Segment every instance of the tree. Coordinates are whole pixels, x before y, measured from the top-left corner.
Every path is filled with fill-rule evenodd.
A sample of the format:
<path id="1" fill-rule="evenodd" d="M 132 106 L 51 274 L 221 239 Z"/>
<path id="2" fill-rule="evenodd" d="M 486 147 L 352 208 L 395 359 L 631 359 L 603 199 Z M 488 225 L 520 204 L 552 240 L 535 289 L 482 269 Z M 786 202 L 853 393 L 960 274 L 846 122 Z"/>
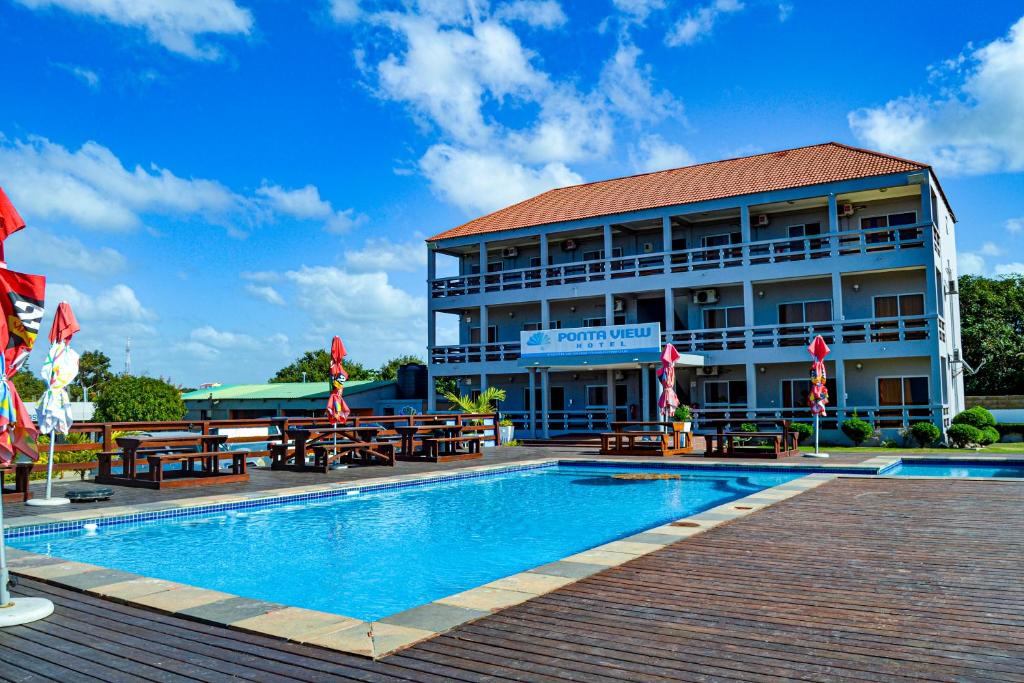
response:
<path id="1" fill-rule="evenodd" d="M 173 421 L 180 420 L 185 415 L 186 407 L 177 388 L 161 379 L 128 375 L 122 375 L 113 378 L 106 382 L 102 391 L 97 398 L 95 420 L 120 422 Z"/>
<path id="2" fill-rule="evenodd" d="M 295 382 L 326 382 L 330 380 L 330 370 L 331 358 L 329 353 L 323 349 L 317 349 L 306 352 L 292 363 L 280 369 L 269 381 L 270 383 Z M 347 359 L 343 361 L 343 366 L 350 380 L 355 381 L 376 379 L 376 373 L 357 362 Z"/>
<path id="3" fill-rule="evenodd" d="M 976 374 L 965 373 L 965 388 L 968 395 L 1016 394 L 1024 393 L 1024 365 L 1021 361 L 1024 356 L 1024 276 L 1009 276 L 996 279 L 977 276 L 962 276 L 959 280 L 962 353 L 965 360 L 976 369 L 985 362 Z"/>
<path id="4" fill-rule="evenodd" d="M 37 401 L 45 391 L 47 387 L 46 383 L 26 368 L 23 368 L 14 375 L 11 379 L 20 396 L 23 401 Z"/>
<path id="5" fill-rule="evenodd" d="M 415 355 L 403 355 L 391 359 L 382 365 L 380 369 L 376 372 L 377 378 L 383 380 L 393 380 L 397 378 L 397 371 L 400 366 L 408 364 L 425 365 L 424 361 Z"/>
<path id="6" fill-rule="evenodd" d="M 72 400 L 84 400 L 83 386 L 87 388 L 89 398 L 95 399 L 102 390 L 103 385 L 115 376 L 110 370 L 111 360 L 106 354 L 98 350 L 92 350 L 81 353 L 79 361 L 79 374 L 75 381 L 68 389 Z"/>

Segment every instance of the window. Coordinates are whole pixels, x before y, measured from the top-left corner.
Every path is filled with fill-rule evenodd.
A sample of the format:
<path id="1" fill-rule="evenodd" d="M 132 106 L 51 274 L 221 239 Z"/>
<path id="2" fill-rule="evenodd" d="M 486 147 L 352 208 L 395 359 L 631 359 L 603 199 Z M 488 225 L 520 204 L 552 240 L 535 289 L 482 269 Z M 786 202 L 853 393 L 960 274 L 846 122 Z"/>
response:
<path id="1" fill-rule="evenodd" d="M 608 404 L 607 397 L 607 385 L 588 385 L 586 388 L 586 407 L 606 408 Z"/>
<path id="2" fill-rule="evenodd" d="M 740 406 L 746 406 L 747 402 L 746 381 L 704 381 L 704 401 L 705 407 Z"/>
<path id="3" fill-rule="evenodd" d="M 605 318 L 600 317 L 598 318 L 588 318 L 583 320 L 583 327 L 599 327 L 605 325 Z"/>
<path id="4" fill-rule="evenodd" d="M 481 344 L 480 333 L 480 326 L 470 328 L 470 344 Z M 496 326 L 492 325 L 488 327 L 488 338 L 487 343 L 496 343 Z"/>
<path id="5" fill-rule="evenodd" d="M 537 331 L 542 329 L 542 322 L 525 322 L 522 327 L 523 331 Z M 550 324 L 549 329 L 561 329 L 561 321 L 551 321 Z"/>
<path id="6" fill-rule="evenodd" d="M 821 233 L 821 223 L 807 223 L 809 224 L 794 225 L 788 226 L 788 236 L 791 238 L 797 238 L 820 235 Z"/>
<path id="7" fill-rule="evenodd" d="M 673 251 L 679 251 L 687 249 L 687 239 L 684 237 L 674 237 L 671 242 L 671 247 Z"/>
<path id="8" fill-rule="evenodd" d="M 744 323 L 744 310 L 742 306 L 735 307 L 707 308 L 703 309 L 704 329 L 715 329 L 739 327 L 743 327 Z"/>
<path id="9" fill-rule="evenodd" d="M 742 240 L 741 232 L 734 232 L 732 233 L 727 233 L 703 236 L 701 239 L 703 248 L 725 246 L 731 244 L 739 244 Z"/>
<path id="10" fill-rule="evenodd" d="M 783 408 L 792 409 L 803 409 L 808 408 L 808 402 L 807 400 L 811 390 L 811 383 L 809 379 L 787 379 L 781 381 L 782 402 L 781 404 Z M 836 399 L 835 379 L 831 378 L 826 378 L 826 386 L 831 402 L 835 403 Z"/>
<path id="11" fill-rule="evenodd" d="M 604 249 L 600 249 L 583 252 L 582 257 L 584 261 L 604 259 Z M 613 247 L 612 252 L 612 258 L 620 258 L 623 254 L 622 247 Z"/>
<path id="12" fill-rule="evenodd" d="M 487 263 L 487 272 L 490 273 L 501 272 L 504 266 L 502 261 L 496 261 Z M 480 271 L 478 262 L 471 265 L 471 269 L 470 270 L 471 274 L 479 274 Z"/>
<path id="13" fill-rule="evenodd" d="M 928 322 L 920 317 L 924 315 L 924 295 L 919 293 L 879 296 L 874 297 L 873 304 L 875 318 L 891 318 L 912 316 L 916 319 L 904 321 L 905 333 L 905 340 L 919 340 L 927 337 L 926 326 Z M 899 341 L 899 333 L 900 321 L 891 320 L 884 322 L 877 322 L 872 324 L 872 341 Z"/>
<path id="14" fill-rule="evenodd" d="M 829 299 L 825 300 L 783 303 L 778 306 L 779 318 L 779 323 L 783 325 L 787 324 L 819 322 L 826 322 L 832 320 L 832 303 Z"/>
<path id="15" fill-rule="evenodd" d="M 864 239 L 868 243 L 890 242 L 895 241 L 895 232 L 891 230 L 879 230 L 883 228 L 896 227 L 906 225 L 913 225 L 918 221 L 916 212 L 911 211 L 861 218 L 861 230 L 873 230 Z M 918 238 L 921 234 L 919 229 L 899 230 L 899 236 L 901 240 L 910 240 Z"/>
<path id="16" fill-rule="evenodd" d="M 928 379 L 925 375 L 918 377 L 878 377 L 878 406 L 929 405 L 930 400 L 928 386 Z"/>

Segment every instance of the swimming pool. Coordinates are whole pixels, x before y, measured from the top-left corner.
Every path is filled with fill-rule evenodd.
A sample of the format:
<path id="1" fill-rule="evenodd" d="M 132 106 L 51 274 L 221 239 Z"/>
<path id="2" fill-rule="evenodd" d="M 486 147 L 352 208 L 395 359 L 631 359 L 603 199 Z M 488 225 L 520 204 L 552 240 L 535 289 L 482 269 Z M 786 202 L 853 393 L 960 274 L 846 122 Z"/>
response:
<path id="1" fill-rule="evenodd" d="M 615 467 L 560 463 L 540 467 L 376 491 L 139 522 L 101 525 L 93 531 L 83 529 L 19 536 L 15 529 L 9 544 L 20 549 L 249 597 L 372 621 L 684 517 L 803 476 L 803 472 L 727 469 Z M 679 479 L 640 481 L 614 479 L 613 474 L 646 471 L 679 474 Z"/>
<path id="2" fill-rule="evenodd" d="M 922 476 L 960 478 L 969 477 L 992 478 L 996 477 L 1013 478 L 1024 478 L 1024 460 L 1015 460 L 998 463 L 981 460 L 976 461 L 966 460 L 903 460 L 894 468 L 885 470 L 883 474 L 898 476 Z"/>

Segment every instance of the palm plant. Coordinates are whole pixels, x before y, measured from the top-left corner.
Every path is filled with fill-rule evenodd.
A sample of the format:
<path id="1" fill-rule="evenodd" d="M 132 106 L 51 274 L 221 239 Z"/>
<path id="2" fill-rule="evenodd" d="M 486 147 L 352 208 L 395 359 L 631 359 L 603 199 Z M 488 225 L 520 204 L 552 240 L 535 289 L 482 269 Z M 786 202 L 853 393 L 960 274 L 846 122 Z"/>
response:
<path id="1" fill-rule="evenodd" d="M 453 392 L 447 392 L 442 396 L 467 414 L 488 414 L 496 412 L 495 403 L 507 399 L 505 390 L 494 387 L 489 387 L 474 398 L 470 396 L 460 395 Z"/>

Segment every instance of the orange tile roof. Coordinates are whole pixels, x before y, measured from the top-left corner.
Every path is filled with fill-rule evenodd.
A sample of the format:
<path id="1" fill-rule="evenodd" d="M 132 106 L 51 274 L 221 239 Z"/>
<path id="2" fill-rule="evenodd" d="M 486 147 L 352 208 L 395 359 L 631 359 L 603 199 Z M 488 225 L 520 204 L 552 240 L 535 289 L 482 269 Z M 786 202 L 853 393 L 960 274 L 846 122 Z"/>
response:
<path id="1" fill-rule="evenodd" d="M 926 169 L 926 164 L 833 142 L 810 146 L 577 185 L 554 189 L 486 215 L 431 237 L 427 241 L 497 232 L 573 220 L 600 217 L 634 211 L 859 178 Z"/>

